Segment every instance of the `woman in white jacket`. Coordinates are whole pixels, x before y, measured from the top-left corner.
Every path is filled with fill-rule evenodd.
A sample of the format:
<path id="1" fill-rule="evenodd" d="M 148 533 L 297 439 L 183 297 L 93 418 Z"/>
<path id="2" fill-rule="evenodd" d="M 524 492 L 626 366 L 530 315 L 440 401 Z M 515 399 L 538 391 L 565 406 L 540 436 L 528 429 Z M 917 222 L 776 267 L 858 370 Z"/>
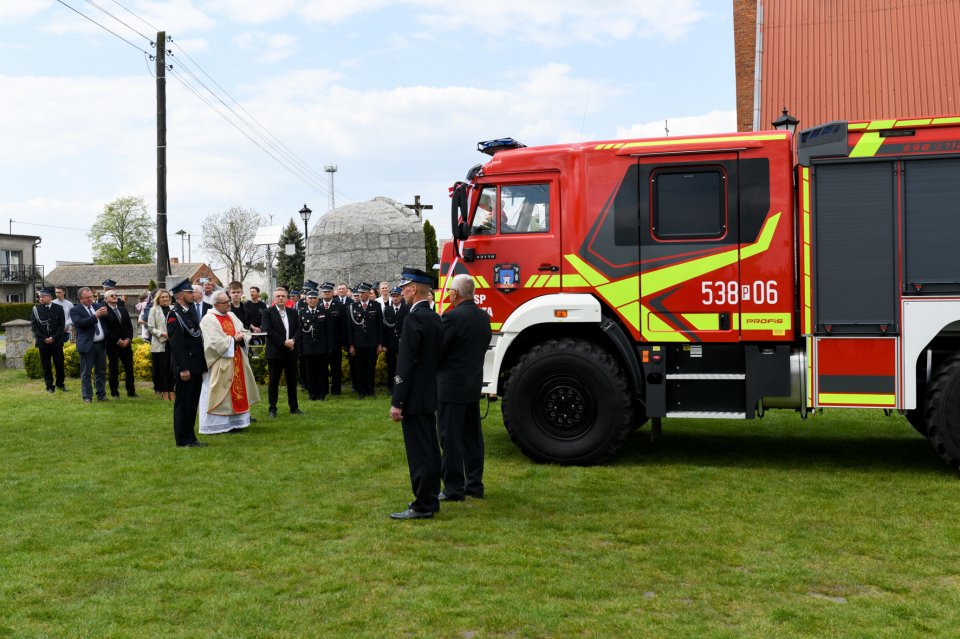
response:
<path id="1" fill-rule="evenodd" d="M 167 316 L 170 310 L 171 300 L 170 293 L 165 289 L 157 289 L 148 319 L 147 328 L 151 335 L 150 347 L 152 363 L 151 369 L 155 392 L 164 399 L 173 400 L 174 381 L 172 375 L 170 365 L 170 355 L 167 351 Z"/>

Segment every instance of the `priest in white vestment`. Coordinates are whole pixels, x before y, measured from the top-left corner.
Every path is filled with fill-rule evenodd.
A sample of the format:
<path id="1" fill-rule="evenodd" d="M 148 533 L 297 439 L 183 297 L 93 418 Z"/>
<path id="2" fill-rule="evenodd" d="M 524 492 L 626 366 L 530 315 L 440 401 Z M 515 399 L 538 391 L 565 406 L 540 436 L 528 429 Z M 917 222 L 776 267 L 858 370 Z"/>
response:
<path id="1" fill-rule="evenodd" d="M 200 434 L 213 434 L 240 431 L 250 425 L 250 406 L 260 400 L 259 390 L 248 359 L 246 342 L 249 336 L 242 323 L 229 309 L 230 305 L 229 298 L 225 292 L 216 292 L 214 299 L 214 307 L 201 319 L 200 326 L 204 347 L 204 355 L 209 371 L 204 373 L 200 402 Z"/>

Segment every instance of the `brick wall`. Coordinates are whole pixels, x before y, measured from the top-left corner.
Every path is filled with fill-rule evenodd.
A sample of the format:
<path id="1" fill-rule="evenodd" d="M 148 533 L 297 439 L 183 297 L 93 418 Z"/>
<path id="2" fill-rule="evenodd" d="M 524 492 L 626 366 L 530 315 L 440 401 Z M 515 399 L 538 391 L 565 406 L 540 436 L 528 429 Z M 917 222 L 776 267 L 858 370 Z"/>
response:
<path id="1" fill-rule="evenodd" d="M 736 89 L 738 131 L 751 131 L 753 127 L 754 93 L 757 0 L 733 0 Z"/>

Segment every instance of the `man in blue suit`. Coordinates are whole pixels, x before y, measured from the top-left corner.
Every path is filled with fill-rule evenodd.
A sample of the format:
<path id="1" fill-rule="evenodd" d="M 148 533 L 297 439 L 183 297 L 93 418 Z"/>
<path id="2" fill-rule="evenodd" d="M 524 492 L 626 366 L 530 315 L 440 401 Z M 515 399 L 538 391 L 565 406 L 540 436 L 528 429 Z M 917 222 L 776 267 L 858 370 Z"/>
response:
<path id="1" fill-rule="evenodd" d="M 94 303 L 94 297 L 90 288 L 85 287 L 79 290 L 79 303 L 71 309 L 70 316 L 76 331 L 76 349 L 80 356 L 81 393 L 84 403 L 91 403 L 93 396 L 91 385 L 91 371 L 94 371 L 94 384 L 98 401 L 106 401 L 105 377 L 106 365 L 106 327 L 103 319 L 107 313 L 106 307 Z"/>

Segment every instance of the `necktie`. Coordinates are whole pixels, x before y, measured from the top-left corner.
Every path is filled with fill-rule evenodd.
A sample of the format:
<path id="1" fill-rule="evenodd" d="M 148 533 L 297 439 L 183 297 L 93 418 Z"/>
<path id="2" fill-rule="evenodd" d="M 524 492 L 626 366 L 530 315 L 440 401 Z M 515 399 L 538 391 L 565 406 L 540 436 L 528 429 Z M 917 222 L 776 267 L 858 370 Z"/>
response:
<path id="1" fill-rule="evenodd" d="M 95 341 L 98 341 L 98 338 L 100 338 L 102 333 L 100 332 L 102 331 L 98 318 L 95 324 Z M 88 311 L 90 315 L 95 317 L 95 313 L 92 307 L 88 307 Z"/>
<path id="2" fill-rule="evenodd" d="M 195 315 L 198 325 L 201 319 L 201 306 L 199 303 L 195 303 L 194 307 L 195 313 Z"/>

